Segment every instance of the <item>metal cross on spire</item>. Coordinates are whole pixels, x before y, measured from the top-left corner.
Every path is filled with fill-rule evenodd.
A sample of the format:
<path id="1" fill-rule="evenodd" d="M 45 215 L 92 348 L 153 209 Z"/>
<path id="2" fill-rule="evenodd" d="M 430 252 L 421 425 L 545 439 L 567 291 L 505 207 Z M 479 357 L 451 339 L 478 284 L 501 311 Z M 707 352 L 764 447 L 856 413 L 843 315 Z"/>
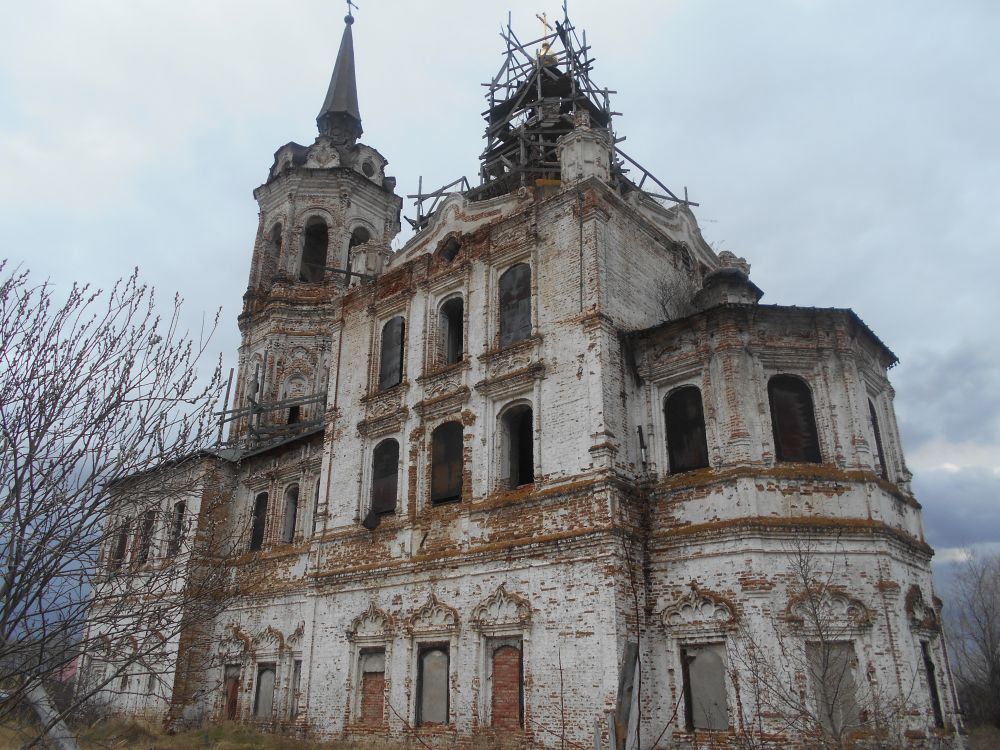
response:
<path id="1" fill-rule="evenodd" d="M 359 9 L 357 5 L 350 0 L 346 0 L 347 5 L 348 9 L 347 13 L 348 17 L 353 19 L 352 9 Z"/>

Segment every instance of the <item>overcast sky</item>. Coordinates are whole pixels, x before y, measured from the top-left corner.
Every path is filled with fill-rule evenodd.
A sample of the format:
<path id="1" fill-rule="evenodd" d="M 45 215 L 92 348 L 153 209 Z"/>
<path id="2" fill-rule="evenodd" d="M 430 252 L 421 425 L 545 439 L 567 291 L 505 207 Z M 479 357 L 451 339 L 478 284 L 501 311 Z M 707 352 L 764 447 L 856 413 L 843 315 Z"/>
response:
<path id="1" fill-rule="evenodd" d="M 596 81 L 618 92 L 613 101 L 623 148 L 678 193 L 687 187 L 708 242 L 747 258 L 767 303 L 852 307 L 901 358 L 892 376 L 909 465 L 939 566 L 970 545 L 1000 546 L 1000 352 L 995 329 L 1000 312 L 996 263 L 1000 240 L 1000 3 L 990 0 L 853 2 L 849 0 L 614 0 L 570 0 L 570 15 L 594 48 Z M 266 1 L 239 0 L 34 0 L 30 3 L 0 0 L 0 232 L 3 255 L 64 287 L 74 279 L 105 285 L 137 266 L 165 299 L 179 291 L 192 326 L 221 306 L 224 321 L 215 343 L 231 365 L 239 339 L 235 323 L 246 283 L 257 219 L 252 189 L 264 181 L 275 150 L 288 141 L 310 144 L 343 27 L 344 4 L 334 0 Z M 360 1 L 354 33 L 364 140 L 387 158 L 401 194 L 446 183 L 464 174 L 474 180 L 482 144 L 483 87 L 501 63 L 499 30 L 509 11 L 521 39 L 539 35 L 538 11 L 561 18 L 559 0 Z"/>

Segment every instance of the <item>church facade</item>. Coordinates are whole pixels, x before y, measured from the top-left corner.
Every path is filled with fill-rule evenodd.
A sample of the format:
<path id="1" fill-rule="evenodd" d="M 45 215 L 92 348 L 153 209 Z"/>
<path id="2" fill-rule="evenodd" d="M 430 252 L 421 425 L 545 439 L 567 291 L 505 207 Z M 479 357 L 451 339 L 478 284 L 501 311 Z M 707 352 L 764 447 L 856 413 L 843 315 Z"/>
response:
<path id="1" fill-rule="evenodd" d="M 364 143 L 354 73 L 352 22 L 349 18 L 313 145 L 278 148 L 266 181 L 254 191 L 261 213 L 239 325 L 242 337 L 227 445 L 198 458 L 201 484 L 181 506 L 158 508 L 163 527 L 146 536 L 154 559 L 186 544 L 192 558 L 213 552 L 197 545 L 208 522 L 226 528 L 225 564 L 237 591 L 211 620 L 180 628 L 165 644 L 161 678 L 144 690 L 115 681 L 104 694 L 119 709 L 187 722 L 234 720 L 303 736 L 400 740 L 439 747 L 809 747 L 895 740 L 916 747 L 960 747 L 960 721 L 931 579 L 929 548 L 901 448 L 887 373 L 896 357 L 851 310 L 764 305 L 744 259 L 708 246 L 686 199 L 645 189 L 615 144 L 606 92 L 591 84 L 589 54 L 566 18 L 537 51 L 508 42 L 508 65 L 491 85 L 480 185 L 437 193 L 403 249 L 391 251 L 403 204 L 381 153 Z M 225 513 L 200 513 L 208 494 L 224 499 Z"/>

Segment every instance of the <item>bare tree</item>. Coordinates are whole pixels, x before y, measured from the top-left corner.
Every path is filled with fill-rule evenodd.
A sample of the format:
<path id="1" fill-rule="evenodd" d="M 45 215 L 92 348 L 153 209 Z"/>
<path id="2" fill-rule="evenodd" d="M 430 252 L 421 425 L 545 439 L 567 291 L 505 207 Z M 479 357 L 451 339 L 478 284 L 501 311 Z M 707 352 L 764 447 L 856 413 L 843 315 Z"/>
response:
<path id="1" fill-rule="evenodd" d="M 179 298 L 166 319 L 158 315 L 153 292 L 133 275 L 104 292 L 75 284 L 62 302 L 50 284 L 33 282 L 28 272 L 0 265 L 0 474 L 4 490 L 0 510 L 0 687 L 8 697 L 0 703 L 0 723 L 14 722 L 16 705 L 30 702 L 43 717 L 43 732 L 59 726 L 60 717 L 140 665 L 159 658 L 166 642 L 191 626 L 191 617 L 206 616 L 220 597 L 221 566 L 189 552 L 197 544 L 216 550 L 219 545 L 221 503 L 205 502 L 207 452 L 217 425 L 212 413 L 221 390 L 219 365 L 202 385 L 197 376 L 198 361 L 205 353 L 207 338 L 195 341 L 180 329 Z M 79 689 L 75 698 L 55 709 L 43 685 L 66 674 L 80 657 L 100 653 L 109 666 Z"/>
<path id="2" fill-rule="evenodd" d="M 951 640 L 955 654 L 955 669 L 959 692 L 970 722 L 977 724 L 991 724 L 1000 729 L 1000 554 L 982 556 L 973 555 L 960 566 L 951 591 L 948 621 L 951 627 Z"/>

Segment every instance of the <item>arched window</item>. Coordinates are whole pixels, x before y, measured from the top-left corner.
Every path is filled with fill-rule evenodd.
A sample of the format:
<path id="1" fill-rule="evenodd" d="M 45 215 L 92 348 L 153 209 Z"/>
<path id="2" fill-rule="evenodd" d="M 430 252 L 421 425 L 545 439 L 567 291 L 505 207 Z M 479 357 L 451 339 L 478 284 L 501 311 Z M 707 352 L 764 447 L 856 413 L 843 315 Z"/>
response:
<path id="1" fill-rule="evenodd" d="M 502 434 L 502 458 L 504 462 L 503 471 L 511 489 L 534 482 L 533 436 L 534 428 L 532 407 L 525 405 L 519 405 L 505 411 L 501 416 Z"/>
<path id="2" fill-rule="evenodd" d="M 421 725 L 430 724 L 447 724 L 449 720 L 449 648 L 445 645 L 420 648 L 418 656 L 417 715 L 417 723 Z"/>
<path id="3" fill-rule="evenodd" d="M 402 381 L 403 361 L 403 352 L 405 340 L 405 320 L 398 315 L 385 323 L 382 330 L 379 366 L 379 391 L 385 390 L 398 384 Z"/>
<path id="4" fill-rule="evenodd" d="M 513 266 L 503 273 L 499 280 L 499 303 L 500 307 L 499 346 L 503 347 L 530 337 L 532 328 L 531 317 L 531 268 L 526 264 L 522 263 Z"/>
<path id="5" fill-rule="evenodd" d="M 768 390 L 776 455 L 777 461 L 821 463 L 821 457 L 810 388 L 802 379 L 789 375 L 775 375 L 768 381 Z"/>
<path id="6" fill-rule="evenodd" d="M 379 514 L 395 512 L 397 499 L 397 481 L 399 457 L 399 446 L 396 440 L 391 438 L 382 441 L 376 446 L 373 452 L 372 491 L 372 511 Z"/>
<path id="7" fill-rule="evenodd" d="M 138 541 L 137 560 L 138 564 L 143 564 L 147 562 L 149 558 L 156 518 L 156 511 L 151 509 L 144 512 L 141 523 Z"/>
<path id="8" fill-rule="evenodd" d="M 440 257 L 447 263 L 453 262 L 461 248 L 461 245 L 457 238 L 451 236 L 445 243 L 440 253 Z"/>
<path id="9" fill-rule="evenodd" d="M 253 510 L 250 540 L 249 547 L 250 551 L 260 550 L 263 545 L 266 523 L 268 504 L 268 495 L 265 491 L 256 496 Z"/>
<path id="10" fill-rule="evenodd" d="M 463 473 L 463 429 L 461 423 L 453 421 L 441 424 L 432 432 L 432 457 L 431 502 L 435 504 L 461 500 Z"/>
<path id="11" fill-rule="evenodd" d="M 284 516 L 282 532 L 282 543 L 291 543 L 294 539 L 296 527 L 298 507 L 299 489 L 299 484 L 292 484 L 285 490 L 284 497 Z"/>
<path id="12" fill-rule="evenodd" d="M 186 504 L 184 500 L 174 503 L 167 552 L 167 557 L 174 557 L 180 550 L 185 528 Z"/>
<path id="13" fill-rule="evenodd" d="M 322 219 L 312 218 L 305 227 L 303 247 L 300 270 L 300 280 L 307 282 L 317 282 L 323 279 L 327 260 L 328 246 L 328 227 Z"/>
<path id="14" fill-rule="evenodd" d="M 709 466 L 704 415 L 700 390 L 694 386 L 685 386 L 673 391 L 666 397 L 664 405 L 668 454 L 669 473 L 675 474 Z"/>
<path id="15" fill-rule="evenodd" d="M 127 550 L 130 525 L 130 521 L 127 519 L 119 525 L 111 551 L 109 567 L 115 569 L 121 566 L 125 558 Z"/>
<path id="16" fill-rule="evenodd" d="M 884 479 L 888 478 L 887 468 L 884 450 L 879 425 L 876 408 L 872 400 L 868 400 L 871 425 L 874 435 L 877 456 L 876 457 L 879 469 L 879 475 Z"/>
<path id="17" fill-rule="evenodd" d="M 517 730 L 523 728 L 523 694 L 522 655 L 520 647 L 504 643 L 495 649 L 492 656 L 491 685 L 492 689 L 491 722 L 494 728 L 500 730 Z"/>
<path id="18" fill-rule="evenodd" d="M 442 304 L 439 311 L 439 332 L 440 356 L 444 364 L 452 364 L 461 361 L 464 353 L 464 312 L 463 299 L 459 297 L 453 297 Z"/>
<path id="19" fill-rule="evenodd" d="M 282 234 L 283 230 L 281 222 L 274 224 L 270 232 L 269 245 L 269 252 L 272 257 L 276 259 L 280 256 L 282 241 Z"/>

